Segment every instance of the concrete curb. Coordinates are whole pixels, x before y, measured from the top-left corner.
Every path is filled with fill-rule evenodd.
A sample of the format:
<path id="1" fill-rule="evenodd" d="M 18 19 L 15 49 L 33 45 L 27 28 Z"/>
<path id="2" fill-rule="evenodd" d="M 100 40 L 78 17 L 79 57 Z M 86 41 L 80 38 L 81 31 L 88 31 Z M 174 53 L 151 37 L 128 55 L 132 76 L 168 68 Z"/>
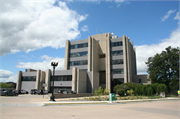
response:
<path id="1" fill-rule="evenodd" d="M 57 101 L 53 102 L 51 101 L 45 102 L 41 102 L 45 105 L 46 104 L 52 104 L 50 103 L 55 104 L 61 104 L 68 103 L 66 104 L 75 103 L 83 103 L 81 104 L 85 103 L 83 104 L 94 103 L 108 103 L 106 104 L 111 103 L 124 103 L 137 102 L 141 102 L 156 101 L 160 101 L 175 100 L 180 100 L 180 98 L 161 98 L 159 99 L 145 99 L 131 100 L 123 100 L 109 101 Z"/>

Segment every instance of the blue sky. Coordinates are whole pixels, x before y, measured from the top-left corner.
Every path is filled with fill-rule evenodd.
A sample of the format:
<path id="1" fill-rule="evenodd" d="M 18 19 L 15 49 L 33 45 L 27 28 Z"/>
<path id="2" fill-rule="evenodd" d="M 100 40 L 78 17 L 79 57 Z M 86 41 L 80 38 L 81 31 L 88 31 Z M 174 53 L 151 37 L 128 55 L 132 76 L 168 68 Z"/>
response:
<path id="1" fill-rule="evenodd" d="M 86 1 L 82 0 L 55 1 L 51 0 L 41 0 L 37 1 L 33 0 L 14 1 L 10 0 L 0 0 L 1 7 L 0 28 L 0 82 L 4 82 L 11 81 L 16 82 L 17 78 L 17 74 L 19 70 L 23 71 L 27 68 L 40 69 L 42 70 L 51 69 L 50 62 L 52 60 L 58 60 L 59 62 L 57 69 L 62 70 L 64 67 L 65 40 L 75 40 L 86 39 L 92 35 L 110 32 L 120 37 L 124 35 L 128 36 L 133 43 L 136 49 L 137 67 L 138 74 L 146 74 L 147 67 L 144 62 L 150 57 L 160 52 L 169 46 L 175 47 L 179 47 L 180 20 L 179 5 L 179 1 L 137 1 L 115 0 L 106 0 L 102 1 L 96 0 L 90 0 Z"/>

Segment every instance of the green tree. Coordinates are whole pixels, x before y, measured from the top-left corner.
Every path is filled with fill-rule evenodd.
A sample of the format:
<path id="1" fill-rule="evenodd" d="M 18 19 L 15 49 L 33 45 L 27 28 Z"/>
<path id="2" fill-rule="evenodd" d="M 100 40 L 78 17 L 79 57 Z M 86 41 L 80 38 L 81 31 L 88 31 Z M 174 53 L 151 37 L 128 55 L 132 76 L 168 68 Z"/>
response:
<path id="1" fill-rule="evenodd" d="M 2 83 L 0 83 L 1 84 L 1 88 L 12 88 L 14 86 L 12 84 Z"/>
<path id="2" fill-rule="evenodd" d="M 179 48 L 171 48 L 171 46 L 170 46 L 166 48 L 166 51 L 163 51 L 159 54 L 157 54 L 153 57 L 149 57 L 147 62 L 146 63 L 148 68 L 147 71 L 150 75 L 151 76 L 149 76 L 153 84 L 154 83 L 161 83 L 166 85 L 168 89 L 169 92 L 170 90 L 170 88 L 169 83 L 173 80 L 178 78 L 179 76 Z"/>

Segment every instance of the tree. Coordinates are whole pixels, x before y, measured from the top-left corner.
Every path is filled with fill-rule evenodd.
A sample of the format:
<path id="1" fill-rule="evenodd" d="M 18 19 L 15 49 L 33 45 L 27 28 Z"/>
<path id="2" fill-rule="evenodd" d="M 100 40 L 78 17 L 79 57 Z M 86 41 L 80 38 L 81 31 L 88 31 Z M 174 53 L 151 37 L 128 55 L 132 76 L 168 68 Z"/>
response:
<path id="1" fill-rule="evenodd" d="M 179 48 L 171 48 L 171 46 L 170 46 L 166 48 L 166 51 L 162 51 L 159 55 L 158 53 L 153 57 L 149 57 L 147 62 L 146 63 L 148 68 L 147 71 L 150 75 L 151 76 L 149 76 L 153 84 L 154 83 L 161 83 L 166 85 L 168 89 L 169 92 L 170 90 L 170 88 L 169 83 L 173 80 L 178 79 L 179 75 Z"/>
<path id="2" fill-rule="evenodd" d="M 14 86 L 12 84 L 2 83 L 0 83 L 1 84 L 1 88 L 12 88 Z"/>

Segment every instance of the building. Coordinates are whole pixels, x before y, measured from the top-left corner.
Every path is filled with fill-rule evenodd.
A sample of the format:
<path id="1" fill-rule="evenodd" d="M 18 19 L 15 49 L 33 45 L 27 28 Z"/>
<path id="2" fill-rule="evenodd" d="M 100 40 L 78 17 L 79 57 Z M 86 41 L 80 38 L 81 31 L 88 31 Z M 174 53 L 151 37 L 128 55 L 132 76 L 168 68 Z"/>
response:
<path id="1" fill-rule="evenodd" d="M 110 33 L 105 33 L 103 34 L 99 34 L 90 36 L 86 39 L 73 41 L 66 40 L 65 57 L 64 70 L 56 70 L 54 80 L 54 91 L 55 93 L 60 90 L 66 90 L 69 92 L 74 91 L 78 93 L 92 93 L 101 86 L 101 87 L 106 88 L 113 92 L 113 87 L 118 84 L 129 82 L 140 83 L 147 83 L 148 75 L 137 75 L 136 60 L 136 55 L 135 48 L 133 48 L 133 44 L 127 36 L 123 35 L 122 37 L 114 36 Z M 17 89 L 24 89 L 29 91 L 32 89 L 41 89 L 45 88 L 45 89 L 51 92 L 52 88 L 52 71 L 49 69 L 46 70 L 46 72 L 39 70 L 26 69 L 26 72 L 19 71 L 18 74 L 17 85 Z M 44 88 L 42 84 L 47 84 Z"/>

